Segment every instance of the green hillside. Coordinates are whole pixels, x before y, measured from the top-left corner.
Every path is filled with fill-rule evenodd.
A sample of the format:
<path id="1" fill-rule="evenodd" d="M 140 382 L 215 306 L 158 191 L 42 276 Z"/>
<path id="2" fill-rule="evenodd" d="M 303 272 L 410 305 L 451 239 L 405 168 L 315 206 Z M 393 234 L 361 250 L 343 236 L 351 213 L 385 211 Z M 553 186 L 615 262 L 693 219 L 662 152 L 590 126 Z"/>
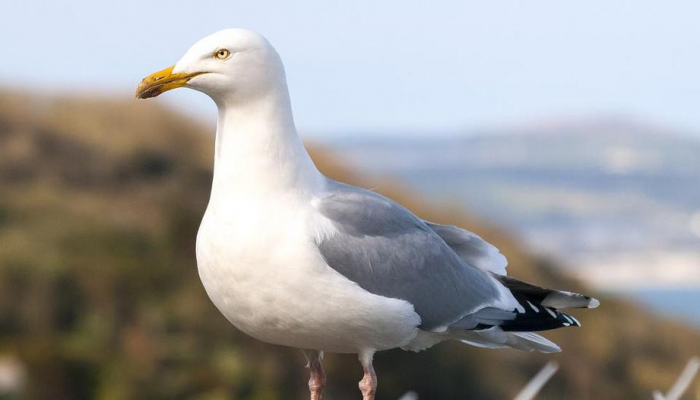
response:
<path id="1" fill-rule="evenodd" d="M 0 91 L 0 359 L 17 361 L 26 375 L 19 399 L 156 399 L 187 398 L 212 399 L 284 399 L 305 397 L 307 376 L 302 355 L 296 350 L 260 343 L 236 331 L 210 303 L 197 277 L 194 246 L 196 231 L 207 202 L 210 186 L 213 142 L 212 133 L 153 102 L 70 97 L 48 97 Z M 562 368 L 542 392 L 542 399 L 616 399 L 649 398 L 652 390 L 670 386 L 690 356 L 700 354 L 700 331 L 653 316 L 634 305 L 606 298 L 601 308 L 574 313 L 584 327 L 548 333 L 565 351 L 553 356 L 506 350 L 485 350 L 458 344 L 444 344 L 419 354 L 394 351 L 377 354 L 375 366 L 379 377 L 379 399 L 394 399 L 412 389 L 424 399 L 502 399 L 511 397 L 547 360 L 556 359 Z M 556 273 L 547 260 L 534 258 L 505 234 L 461 213 L 457 207 L 431 205 L 428 199 L 417 199 L 394 183 L 363 180 L 337 164 L 338 155 L 324 149 L 311 149 L 320 168 L 334 178 L 360 185 L 364 182 L 404 204 L 426 219 L 468 227 L 498 246 L 509 257 L 511 275 L 543 285 L 585 291 L 579 284 Z M 361 368 L 354 356 L 329 355 L 326 359 L 330 399 L 357 399 Z M 696 381 L 689 398 L 700 398 L 700 387 Z"/>

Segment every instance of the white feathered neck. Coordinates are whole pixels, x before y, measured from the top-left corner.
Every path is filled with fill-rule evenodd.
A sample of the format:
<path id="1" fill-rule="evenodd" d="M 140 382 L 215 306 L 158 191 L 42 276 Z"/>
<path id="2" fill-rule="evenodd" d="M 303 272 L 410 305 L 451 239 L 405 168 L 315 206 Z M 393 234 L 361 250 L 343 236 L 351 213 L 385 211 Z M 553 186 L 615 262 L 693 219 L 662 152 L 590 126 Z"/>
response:
<path id="1" fill-rule="evenodd" d="M 322 177 L 311 160 L 297 132 L 293 119 L 288 91 L 285 82 L 266 95 L 247 102 L 218 102 L 218 116 L 216 138 L 214 174 L 212 196 L 248 195 L 252 196 L 267 195 L 271 193 L 304 192 L 313 191 L 322 182 Z"/>

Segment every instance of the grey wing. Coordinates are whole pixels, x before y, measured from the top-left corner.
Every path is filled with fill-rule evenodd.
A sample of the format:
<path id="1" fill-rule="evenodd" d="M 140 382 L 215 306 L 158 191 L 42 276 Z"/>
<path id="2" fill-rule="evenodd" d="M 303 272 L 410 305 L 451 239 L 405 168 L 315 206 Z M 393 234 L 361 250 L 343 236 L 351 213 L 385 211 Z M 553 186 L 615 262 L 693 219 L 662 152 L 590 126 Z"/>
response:
<path id="1" fill-rule="evenodd" d="M 410 302 L 421 319 L 421 328 L 427 330 L 445 328 L 469 314 L 486 307 L 494 307 L 512 310 L 517 306 L 509 291 L 488 273 L 465 262 L 431 229 L 421 220 L 394 201 L 369 191 L 329 180 L 328 194 L 315 204 L 320 213 L 331 221 L 337 231 L 329 237 L 318 240 L 317 245 L 328 265 L 369 292 L 387 297 L 402 299 Z"/>
<path id="2" fill-rule="evenodd" d="M 464 229 L 454 226 L 436 224 L 425 220 L 426 225 L 442 238 L 463 260 L 469 264 L 500 275 L 507 275 L 506 267 L 508 263 L 506 257 L 494 246 L 490 244 L 477 235 Z"/>

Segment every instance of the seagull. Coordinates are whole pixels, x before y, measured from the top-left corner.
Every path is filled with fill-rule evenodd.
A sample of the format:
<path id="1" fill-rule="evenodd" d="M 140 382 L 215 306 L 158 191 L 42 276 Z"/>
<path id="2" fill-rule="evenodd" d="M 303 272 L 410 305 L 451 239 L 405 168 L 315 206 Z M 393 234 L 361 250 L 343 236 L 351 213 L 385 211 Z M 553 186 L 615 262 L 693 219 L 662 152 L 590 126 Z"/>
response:
<path id="1" fill-rule="evenodd" d="M 257 33 L 241 29 L 225 29 L 196 42 L 175 65 L 145 77 L 136 90 L 136 98 L 151 98 L 176 88 L 187 87 L 208 95 L 218 107 L 213 180 L 210 199 L 197 235 L 196 250 L 198 273 L 210 300 L 237 329 L 264 342 L 301 349 L 307 360 L 310 373 L 309 387 L 312 400 L 323 400 L 327 381 L 321 363 L 324 353 L 356 353 L 365 373 L 358 385 L 364 400 L 374 399 L 378 382 L 372 363 L 375 352 L 397 348 L 416 352 L 451 339 L 483 348 L 511 348 L 543 352 L 558 352 L 558 345 L 533 332 L 581 324 L 576 319 L 558 310 L 568 308 L 595 308 L 599 303 L 596 299 L 574 293 L 543 288 L 506 276 L 507 259 L 494 247 L 475 234 L 455 226 L 441 225 L 420 219 L 398 203 L 374 192 L 332 180 L 319 172 L 304 147 L 294 123 L 286 77 L 281 58 L 269 42 Z"/>

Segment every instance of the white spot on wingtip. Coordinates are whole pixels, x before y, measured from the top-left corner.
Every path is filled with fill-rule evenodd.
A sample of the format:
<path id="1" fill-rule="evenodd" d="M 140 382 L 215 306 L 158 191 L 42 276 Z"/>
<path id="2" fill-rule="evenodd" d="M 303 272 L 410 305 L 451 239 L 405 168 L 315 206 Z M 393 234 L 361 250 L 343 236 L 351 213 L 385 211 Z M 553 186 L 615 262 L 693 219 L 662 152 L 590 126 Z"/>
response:
<path id="1" fill-rule="evenodd" d="M 534 311 L 538 313 L 540 312 L 538 307 L 537 307 L 532 303 L 529 301 L 527 301 L 527 302 Z"/>
<path id="2" fill-rule="evenodd" d="M 588 305 L 588 308 L 596 308 L 600 305 L 600 301 L 594 298 L 590 298 Z"/>

